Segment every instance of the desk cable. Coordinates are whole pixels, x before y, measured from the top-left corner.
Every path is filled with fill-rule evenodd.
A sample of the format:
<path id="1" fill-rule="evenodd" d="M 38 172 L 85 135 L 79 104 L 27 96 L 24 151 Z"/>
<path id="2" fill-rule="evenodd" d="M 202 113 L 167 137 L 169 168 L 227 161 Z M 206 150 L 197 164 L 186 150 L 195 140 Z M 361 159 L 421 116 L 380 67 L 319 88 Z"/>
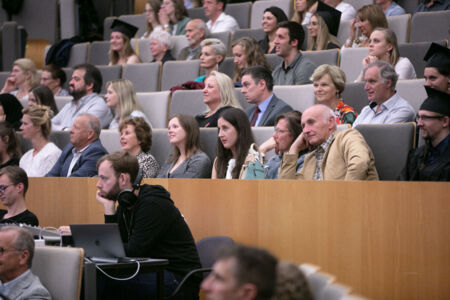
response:
<path id="1" fill-rule="evenodd" d="M 94 263 L 96 268 L 102 273 L 109 278 L 114 280 L 121 281 L 125 281 L 133 279 L 139 273 L 140 267 L 140 263 L 138 260 L 130 259 L 129 258 L 129 262 L 135 262 L 137 265 L 137 269 L 134 274 L 129 277 L 124 278 L 114 277 L 108 274 L 97 265 L 97 263 L 93 262 L 91 259 L 84 257 L 84 260 L 87 262 Z"/>

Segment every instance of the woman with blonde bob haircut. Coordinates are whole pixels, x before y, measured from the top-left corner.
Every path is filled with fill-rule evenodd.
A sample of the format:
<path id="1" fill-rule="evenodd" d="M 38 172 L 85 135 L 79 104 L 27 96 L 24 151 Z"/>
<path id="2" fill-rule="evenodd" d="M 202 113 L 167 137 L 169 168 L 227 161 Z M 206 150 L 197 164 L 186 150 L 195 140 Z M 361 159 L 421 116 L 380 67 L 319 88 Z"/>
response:
<path id="1" fill-rule="evenodd" d="M 203 101 L 208 107 L 205 113 L 200 114 L 195 117 L 198 123 L 199 127 L 217 127 L 217 121 L 220 114 L 224 111 L 233 107 L 243 109 L 236 97 L 233 81 L 226 74 L 216 71 L 212 71 L 210 75 L 205 80 L 205 87 L 203 90 Z"/>
<path id="2" fill-rule="evenodd" d="M 124 79 L 119 79 L 108 82 L 106 85 L 107 91 L 105 97 L 107 106 L 114 111 L 114 118 L 110 124 L 109 129 L 114 129 L 118 128 L 121 121 L 127 118 L 141 117 L 151 126 L 150 122 L 142 111 L 141 107 L 138 103 L 135 89 L 131 81 Z"/>
<path id="3" fill-rule="evenodd" d="M 261 65 L 271 70 L 272 69 L 267 60 L 258 43 L 255 39 L 248 37 L 242 37 L 235 41 L 232 45 L 232 50 L 234 58 L 234 72 L 233 81 L 239 84 L 236 84 L 240 86 L 240 82 L 242 77 L 241 71 L 244 69 L 251 66 Z"/>
<path id="4" fill-rule="evenodd" d="M 307 50 L 311 51 L 332 49 L 335 48 L 339 48 L 340 44 L 336 37 L 330 34 L 327 24 L 324 20 L 319 14 L 316 13 L 311 16 L 308 27 Z"/>
<path id="5" fill-rule="evenodd" d="M 24 154 L 20 160 L 19 166 L 24 169 L 29 177 L 43 177 L 49 172 L 60 156 L 62 151 L 53 143 L 49 141 L 49 137 L 51 130 L 51 119 L 53 115 L 53 111 L 48 106 L 40 105 L 35 105 L 23 109 L 22 113 L 23 113 L 21 129 L 23 138 L 31 140 L 33 148 Z"/>
<path id="6" fill-rule="evenodd" d="M 28 100 L 28 94 L 31 89 L 32 88 L 39 84 L 39 76 L 37 73 L 35 63 L 31 60 L 27 58 L 16 59 L 13 64 L 13 68 L 11 74 L 7 79 L 2 90 L 1 89 L 1 93 L 9 93 L 15 96 L 20 100 Z"/>
<path id="7" fill-rule="evenodd" d="M 211 172 L 211 159 L 201 150 L 200 139 L 200 131 L 197 123 L 194 117 L 187 115 L 178 114 L 170 119 L 168 129 L 168 135 L 169 141 L 173 147 L 173 151 L 165 163 L 160 170 L 158 177 L 163 178 L 210 178 Z"/>
<path id="8" fill-rule="evenodd" d="M 345 104 L 341 98 L 341 93 L 345 90 L 346 77 L 344 72 L 339 67 L 326 64 L 324 64 L 316 68 L 310 79 L 313 83 L 315 99 L 318 104 L 324 104 L 334 111 L 337 124 L 353 124 L 356 118 L 356 115 L 353 108 Z"/>

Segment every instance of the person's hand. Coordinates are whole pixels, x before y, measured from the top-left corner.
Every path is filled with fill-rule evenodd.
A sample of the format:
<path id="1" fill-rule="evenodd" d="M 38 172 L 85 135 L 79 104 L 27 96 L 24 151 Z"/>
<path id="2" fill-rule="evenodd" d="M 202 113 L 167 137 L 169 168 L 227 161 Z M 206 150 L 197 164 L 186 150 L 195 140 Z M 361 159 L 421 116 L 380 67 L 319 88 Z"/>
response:
<path id="1" fill-rule="evenodd" d="M 366 57 L 365 57 L 362 62 L 363 68 L 364 68 L 368 67 L 366 66 L 373 62 L 377 61 L 379 59 L 375 56 L 370 55 Z"/>
<path id="2" fill-rule="evenodd" d="M 259 147 L 259 152 L 262 153 L 266 153 L 270 151 L 276 147 L 276 143 L 273 137 L 272 137 L 267 140 L 261 145 Z"/>
<path id="3" fill-rule="evenodd" d="M 351 20 L 350 25 L 350 31 L 349 40 L 353 42 L 355 40 L 356 36 L 356 28 L 357 30 L 356 25 L 357 21 L 355 17 L 354 19 Z"/>
<path id="4" fill-rule="evenodd" d="M 170 21 L 170 19 L 168 15 L 163 8 L 161 8 L 158 13 L 159 20 L 162 27 L 164 27 L 164 25 L 169 25 Z"/>
<path id="5" fill-rule="evenodd" d="M 309 8 L 308 12 L 311 12 L 309 13 L 314 14 L 317 10 L 318 5 L 318 1 L 317 1 Z"/>
<path id="6" fill-rule="evenodd" d="M 62 235 L 71 235 L 71 233 L 70 226 L 60 226 L 58 229 L 58 230 L 61 234 Z"/>
<path id="7" fill-rule="evenodd" d="M 291 146 L 289 150 L 289 154 L 294 154 L 298 155 L 300 152 L 301 151 L 309 148 L 309 145 L 303 133 L 301 133 L 296 139 Z"/>
<path id="8" fill-rule="evenodd" d="M 115 213 L 115 201 L 108 199 L 100 195 L 100 191 L 97 191 L 96 196 L 97 201 L 103 205 L 105 210 L 105 215 L 114 215 Z"/>
<path id="9" fill-rule="evenodd" d="M 15 78 L 9 76 L 5 82 L 3 89 L 2 88 L 1 93 L 8 93 L 16 89 Z"/>

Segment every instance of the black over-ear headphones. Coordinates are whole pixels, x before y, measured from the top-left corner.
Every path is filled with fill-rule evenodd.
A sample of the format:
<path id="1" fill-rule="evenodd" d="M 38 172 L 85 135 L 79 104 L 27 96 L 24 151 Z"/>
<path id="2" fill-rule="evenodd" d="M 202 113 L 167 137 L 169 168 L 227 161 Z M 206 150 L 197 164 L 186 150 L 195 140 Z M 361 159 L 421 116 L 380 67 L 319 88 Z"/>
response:
<path id="1" fill-rule="evenodd" d="M 140 184 L 143 178 L 143 171 L 140 167 L 136 178 L 132 186 L 131 190 L 127 189 L 120 191 L 117 197 L 118 204 L 125 208 L 127 208 L 131 207 L 136 204 L 138 198 L 137 197 L 134 193 L 134 191 L 140 187 Z"/>

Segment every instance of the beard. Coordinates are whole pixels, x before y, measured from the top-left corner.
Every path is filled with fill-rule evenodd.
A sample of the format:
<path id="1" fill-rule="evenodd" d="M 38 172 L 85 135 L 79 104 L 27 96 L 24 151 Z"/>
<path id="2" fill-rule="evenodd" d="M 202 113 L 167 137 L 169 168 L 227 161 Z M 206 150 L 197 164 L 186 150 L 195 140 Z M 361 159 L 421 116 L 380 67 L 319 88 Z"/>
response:
<path id="1" fill-rule="evenodd" d="M 86 86 L 81 87 L 83 88 L 76 89 L 72 86 L 70 86 L 69 89 L 69 93 L 72 97 L 73 95 L 74 100 L 78 100 L 83 97 L 87 94 L 87 91 Z"/>
<path id="2" fill-rule="evenodd" d="M 117 201 L 117 197 L 121 190 L 120 190 L 118 182 L 116 182 L 116 183 L 110 191 L 105 193 L 101 193 L 101 196 L 107 199 L 115 201 L 116 199 Z"/>

